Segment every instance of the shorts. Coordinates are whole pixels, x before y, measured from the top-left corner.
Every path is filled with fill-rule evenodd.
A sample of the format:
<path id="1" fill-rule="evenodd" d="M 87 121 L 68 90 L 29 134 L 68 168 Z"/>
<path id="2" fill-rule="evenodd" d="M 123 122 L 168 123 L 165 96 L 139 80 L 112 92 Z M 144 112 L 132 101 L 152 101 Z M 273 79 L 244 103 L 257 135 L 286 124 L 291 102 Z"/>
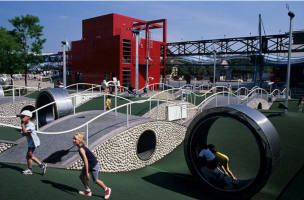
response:
<path id="1" fill-rule="evenodd" d="M 28 147 L 28 149 L 27 153 L 29 153 L 33 154 L 36 148 L 37 147 Z"/>
<path id="2" fill-rule="evenodd" d="M 97 163 L 92 169 L 90 166 L 89 170 L 89 174 L 90 172 L 93 179 L 94 183 L 98 178 L 99 180 L 99 163 Z M 85 175 L 85 167 L 83 167 L 82 170 L 81 175 L 85 176 L 83 175 Z"/>

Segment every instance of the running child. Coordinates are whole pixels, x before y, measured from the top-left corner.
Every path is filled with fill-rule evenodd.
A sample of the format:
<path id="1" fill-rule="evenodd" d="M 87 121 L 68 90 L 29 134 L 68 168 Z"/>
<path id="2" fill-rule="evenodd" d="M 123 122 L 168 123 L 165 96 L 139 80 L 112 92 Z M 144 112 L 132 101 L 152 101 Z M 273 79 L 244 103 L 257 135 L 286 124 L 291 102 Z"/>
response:
<path id="1" fill-rule="evenodd" d="M 21 131 L 22 135 L 26 137 L 28 145 L 28 149 L 26 154 L 27 166 L 28 168 L 21 172 L 25 175 L 32 175 L 32 161 L 33 161 L 40 167 L 42 171 L 42 175 L 46 174 L 47 165 L 46 163 L 42 163 L 36 156 L 34 156 L 35 149 L 40 146 L 40 140 L 36 133 L 35 126 L 31 120 L 32 116 L 32 112 L 28 110 L 25 110 L 16 116 L 21 118 Z"/>
<path id="2" fill-rule="evenodd" d="M 100 180 L 98 176 L 99 170 L 99 165 L 97 160 L 93 153 L 85 146 L 84 141 L 84 134 L 80 132 L 81 133 L 76 133 L 73 138 L 73 142 L 78 148 L 79 153 L 83 161 L 84 165 L 81 172 L 80 177 L 85 189 L 84 191 L 79 191 L 79 194 L 86 196 L 92 196 L 92 192 L 90 188 L 88 183 L 89 181 L 89 171 L 91 174 L 94 182 L 98 185 L 103 188 L 103 189 L 105 193 L 104 199 L 109 199 L 111 194 L 111 188 L 107 187 L 104 183 L 104 182 Z"/>

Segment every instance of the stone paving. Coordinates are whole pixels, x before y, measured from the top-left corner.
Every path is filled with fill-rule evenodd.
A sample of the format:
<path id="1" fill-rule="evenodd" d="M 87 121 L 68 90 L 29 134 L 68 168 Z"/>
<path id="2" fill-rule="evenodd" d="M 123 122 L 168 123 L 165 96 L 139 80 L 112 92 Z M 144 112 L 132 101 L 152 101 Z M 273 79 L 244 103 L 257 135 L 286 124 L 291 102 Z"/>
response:
<path id="1" fill-rule="evenodd" d="M 0 105 L 9 103 L 13 103 L 13 97 L 11 96 L 6 96 L 4 97 L 0 97 Z M 15 101 L 16 103 L 22 101 L 28 101 L 33 100 L 33 99 L 26 97 L 21 96 L 19 97 L 20 96 L 15 96 Z"/>
<path id="2" fill-rule="evenodd" d="M 41 146 L 37 149 L 35 153 L 37 157 L 43 160 L 49 158 L 49 160 L 54 160 L 52 164 L 57 164 L 58 167 L 62 166 L 61 162 L 68 159 L 75 154 L 76 149 L 72 143 L 72 138 L 76 131 L 75 131 L 73 131 L 68 133 L 55 135 L 38 134 L 41 141 Z M 126 127 L 126 114 L 117 113 L 116 117 L 114 112 L 107 115 L 96 120 L 89 125 L 89 144 L 90 144 L 112 131 L 121 127 Z M 51 123 L 40 129 L 40 131 L 52 132 L 68 130 L 84 124 L 84 123 L 102 113 L 104 111 L 88 111 L 80 113 L 62 118 Z M 25 155 L 27 148 L 27 144 L 26 139 L 24 137 L 16 141 L 19 144 L 0 154 L 0 162 L 25 163 Z M 144 118 L 133 116 L 132 115 L 131 122 L 141 120 Z M 77 130 L 78 131 L 86 132 L 86 126 Z"/>

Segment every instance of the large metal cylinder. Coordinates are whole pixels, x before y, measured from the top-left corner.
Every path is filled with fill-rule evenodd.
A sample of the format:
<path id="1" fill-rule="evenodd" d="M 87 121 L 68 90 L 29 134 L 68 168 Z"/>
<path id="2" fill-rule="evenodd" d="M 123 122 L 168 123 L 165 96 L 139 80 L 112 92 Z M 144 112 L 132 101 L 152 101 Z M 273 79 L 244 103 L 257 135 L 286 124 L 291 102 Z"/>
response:
<path id="1" fill-rule="evenodd" d="M 73 111 L 73 105 L 72 100 L 73 99 L 69 98 L 69 94 L 67 90 L 62 88 L 52 88 L 45 91 L 42 91 L 38 96 L 36 100 L 36 108 L 39 108 L 50 103 L 54 101 L 56 101 L 56 103 L 46 107 L 38 111 L 38 114 L 39 126 L 42 126 L 47 124 L 59 118 L 63 117 L 72 113 Z"/>
<path id="2" fill-rule="evenodd" d="M 0 97 L 4 96 L 4 93 L 2 85 L 0 85 Z"/>
<path id="3" fill-rule="evenodd" d="M 193 176 L 194 176 L 199 180 L 206 192 L 211 194 L 216 199 L 248 199 L 261 190 L 266 183 L 273 169 L 278 163 L 280 156 L 280 140 L 276 130 L 270 121 L 262 114 L 258 111 L 243 105 L 228 105 L 230 106 L 212 108 L 196 116 L 188 128 L 184 143 L 184 152 L 187 164 Z M 216 121 L 220 118 L 231 118 L 245 125 L 250 131 L 249 131 L 254 137 L 259 151 L 260 159 L 258 172 L 255 176 L 247 180 L 242 180 L 242 185 L 235 185 L 231 188 L 219 187 L 210 182 L 206 176 L 200 163 L 199 153 L 202 148 L 207 145 L 209 131 L 215 121 Z M 240 141 L 236 141 L 233 145 L 237 145 Z M 246 158 L 244 158 L 244 162 L 246 162 Z"/>

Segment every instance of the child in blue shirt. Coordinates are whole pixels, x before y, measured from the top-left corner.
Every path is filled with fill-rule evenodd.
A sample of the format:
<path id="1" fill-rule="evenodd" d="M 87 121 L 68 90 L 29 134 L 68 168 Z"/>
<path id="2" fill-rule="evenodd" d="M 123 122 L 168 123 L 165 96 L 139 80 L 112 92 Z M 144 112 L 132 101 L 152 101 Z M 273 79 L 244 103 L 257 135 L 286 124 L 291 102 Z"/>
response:
<path id="1" fill-rule="evenodd" d="M 40 146 L 40 141 L 39 137 L 38 137 L 35 129 L 35 125 L 31 122 L 32 112 L 27 110 L 23 110 L 19 115 L 16 115 L 21 118 L 21 131 L 22 135 L 26 137 L 28 145 L 28 149 L 26 154 L 27 166 L 28 168 L 21 172 L 25 175 L 32 175 L 32 161 L 34 161 L 42 170 L 42 175 L 46 174 L 47 165 L 46 163 L 42 163 L 34 154 L 35 149 Z"/>

